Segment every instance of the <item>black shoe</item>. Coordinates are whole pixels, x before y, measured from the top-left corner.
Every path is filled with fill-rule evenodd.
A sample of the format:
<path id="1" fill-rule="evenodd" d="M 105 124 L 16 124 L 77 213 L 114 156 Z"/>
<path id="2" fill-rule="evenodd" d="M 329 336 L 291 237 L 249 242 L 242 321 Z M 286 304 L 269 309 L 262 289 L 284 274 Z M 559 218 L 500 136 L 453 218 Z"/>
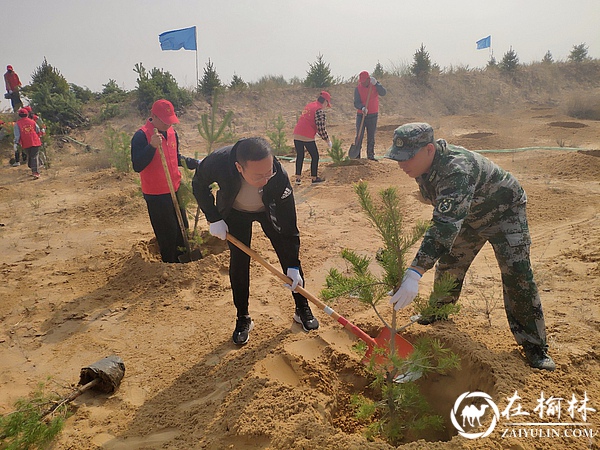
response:
<path id="1" fill-rule="evenodd" d="M 366 159 L 373 161 L 377 161 L 375 157 L 373 156 L 368 156 L 368 158 Z"/>
<path id="2" fill-rule="evenodd" d="M 523 350 L 526 358 L 528 362 L 531 367 L 544 370 L 553 371 L 556 369 L 556 365 L 552 359 L 547 353 L 547 346 L 540 346 L 529 343 L 523 343 Z"/>
<path id="3" fill-rule="evenodd" d="M 236 325 L 232 338 L 233 342 L 237 345 L 244 345 L 248 342 L 249 338 L 249 332 L 254 328 L 254 323 L 250 317 L 241 316 L 237 318 Z"/>
<path id="4" fill-rule="evenodd" d="M 295 313 L 293 317 L 294 321 L 302 325 L 303 329 L 307 332 L 313 330 L 319 329 L 319 324 L 318 320 L 314 317 L 310 308 L 308 305 L 300 307 L 296 307 Z"/>
<path id="5" fill-rule="evenodd" d="M 317 176 L 316 178 L 312 180 L 313 185 L 314 184 L 317 183 L 321 183 L 325 181 L 325 179 L 323 179 Z"/>

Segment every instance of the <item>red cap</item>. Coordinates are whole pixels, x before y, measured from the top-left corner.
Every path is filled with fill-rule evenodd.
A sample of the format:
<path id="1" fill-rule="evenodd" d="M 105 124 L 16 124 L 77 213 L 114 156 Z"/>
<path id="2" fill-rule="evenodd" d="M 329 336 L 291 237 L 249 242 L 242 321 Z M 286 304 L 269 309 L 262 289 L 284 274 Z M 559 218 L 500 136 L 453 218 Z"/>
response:
<path id="1" fill-rule="evenodd" d="M 359 81 L 362 83 L 366 81 L 366 80 L 370 78 L 369 73 L 366 71 L 361 71 L 359 75 Z"/>
<path id="2" fill-rule="evenodd" d="M 32 112 L 32 110 L 31 106 L 27 105 L 28 106 L 24 106 L 23 109 L 27 110 L 28 112 Z"/>
<path id="3" fill-rule="evenodd" d="M 179 121 L 175 113 L 174 108 L 171 102 L 164 99 L 159 100 L 155 101 L 150 111 L 154 114 L 162 121 L 166 124 L 171 125 L 179 122 Z"/>
<path id="4" fill-rule="evenodd" d="M 28 111 L 24 108 L 20 108 L 18 111 L 18 115 L 21 117 L 25 117 L 28 116 Z"/>
<path id="5" fill-rule="evenodd" d="M 331 95 L 326 91 L 321 91 L 320 96 L 321 97 L 322 97 L 327 101 L 329 106 L 331 106 Z"/>
<path id="6" fill-rule="evenodd" d="M 13 71 L 13 69 L 12 65 L 7 65 L 7 70 L 9 71 Z"/>

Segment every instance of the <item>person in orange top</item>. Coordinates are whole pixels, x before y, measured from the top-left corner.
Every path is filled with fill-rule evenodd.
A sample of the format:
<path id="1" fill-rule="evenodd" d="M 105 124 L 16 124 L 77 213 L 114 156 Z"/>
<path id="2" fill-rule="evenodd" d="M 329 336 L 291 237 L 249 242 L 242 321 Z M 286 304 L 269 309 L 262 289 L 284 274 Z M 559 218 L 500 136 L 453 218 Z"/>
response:
<path id="1" fill-rule="evenodd" d="M 367 133 L 367 159 L 376 161 L 374 152 L 375 142 L 375 134 L 377 125 L 379 106 L 379 97 L 386 95 L 387 91 L 379 82 L 366 71 L 362 71 L 359 75 L 359 80 L 354 92 L 354 105 L 357 110 L 356 125 L 359 150 L 362 146 L 365 129 Z M 360 126 L 363 118 L 364 115 L 364 129 L 360 131 Z M 360 159 L 360 150 L 358 156 Z"/>
<path id="2" fill-rule="evenodd" d="M 331 97 L 329 93 L 322 90 L 316 101 L 307 104 L 304 109 L 294 129 L 294 144 L 297 155 L 296 160 L 296 185 L 300 185 L 305 148 L 311 156 L 311 169 L 312 183 L 319 183 L 325 181 L 317 175 L 319 155 L 315 139 L 317 134 L 328 143 L 329 149 L 333 146 L 326 129 L 326 116 L 323 108 L 327 107 L 331 107 Z"/>
<path id="3" fill-rule="evenodd" d="M 180 187 L 181 177 L 178 167 L 184 160 L 188 169 L 195 169 L 199 163 L 197 159 L 180 157 L 178 136 L 172 125 L 179 122 L 171 102 L 162 98 L 154 102 L 151 111 L 151 116 L 147 121 L 134 135 L 131 142 L 131 156 L 133 169 L 140 174 L 142 192 L 146 202 L 151 223 L 160 249 L 162 261 L 169 263 L 178 263 L 185 246 L 182 233 L 186 231 L 180 229 L 175 209 L 160 155 L 157 150 L 160 145 L 164 153 L 168 169 L 176 195 Z M 185 227 L 187 227 L 187 216 L 185 210 L 181 208 Z"/>
<path id="4" fill-rule="evenodd" d="M 33 120 L 28 117 L 28 111 L 22 108 L 17 111 L 20 118 L 15 124 L 14 129 L 15 167 L 19 165 L 19 154 L 17 144 L 18 144 L 26 151 L 28 166 L 32 172 L 32 176 L 37 180 L 40 176 L 38 169 L 38 155 L 41 145 L 41 141 L 39 136 L 40 130 L 38 126 Z"/>
<path id="5" fill-rule="evenodd" d="M 14 112 L 17 112 L 23 105 L 19 94 L 19 90 L 22 85 L 17 73 L 13 69 L 12 65 L 7 65 L 7 71 L 4 75 L 5 84 L 7 93 L 4 98 L 10 98 L 12 107 Z"/>

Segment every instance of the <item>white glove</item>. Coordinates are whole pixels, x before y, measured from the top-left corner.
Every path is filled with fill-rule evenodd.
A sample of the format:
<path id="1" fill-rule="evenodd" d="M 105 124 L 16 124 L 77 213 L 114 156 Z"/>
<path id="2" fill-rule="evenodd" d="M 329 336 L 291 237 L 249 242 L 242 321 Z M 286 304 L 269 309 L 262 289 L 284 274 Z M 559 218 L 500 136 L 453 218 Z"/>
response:
<path id="1" fill-rule="evenodd" d="M 377 83 L 377 79 L 376 81 L 375 77 L 370 77 L 370 84 L 372 85 L 376 85 Z"/>
<path id="2" fill-rule="evenodd" d="M 292 284 L 291 285 L 286 283 L 284 286 L 295 292 L 295 290 L 298 285 L 302 287 L 303 287 L 303 280 L 300 274 L 299 268 L 293 267 L 291 267 L 287 269 L 286 275 L 292 280 Z"/>
<path id="3" fill-rule="evenodd" d="M 210 223 L 209 230 L 210 234 L 222 240 L 226 240 L 226 236 L 228 231 L 228 227 L 224 220 L 219 220 L 219 221 L 212 223 Z"/>
<path id="4" fill-rule="evenodd" d="M 17 143 L 14 143 L 13 146 L 14 151 L 16 152 L 18 151 L 18 147 Z"/>
<path id="5" fill-rule="evenodd" d="M 332 147 L 332 141 L 329 139 L 327 143 L 330 150 Z"/>
<path id="6" fill-rule="evenodd" d="M 419 282 L 422 276 L 416 271 L 412 269 L 407 269 L 400 287 L 390 300 L 390 304 L 395 304 L 393 309 L 398 310 L 405 307 L 411 303 L 417 295 L 418 293 Z"/>
<path id="7" fill-rule="evenodd" d="M 11 94 L 14 92 L 12 90 L 8 90 L 8 93 Z"/>
<path id="8" fill-rule="evenodd" d="M 368 110 L 366 106 L 365 105 L 362 109 L 362 112 L 364 115 L 368 114 Z"/>

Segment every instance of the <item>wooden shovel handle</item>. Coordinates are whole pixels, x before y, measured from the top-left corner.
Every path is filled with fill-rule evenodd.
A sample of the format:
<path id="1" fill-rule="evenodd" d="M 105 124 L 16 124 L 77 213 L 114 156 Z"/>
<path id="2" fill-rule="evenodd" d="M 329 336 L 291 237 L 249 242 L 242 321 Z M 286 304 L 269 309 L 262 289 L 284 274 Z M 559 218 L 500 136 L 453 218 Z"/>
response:
<path id="1" fill-rule="evenodd" d="M 301 286 L 297 286 L 295 290 L 336 320 L 337 322 L 341 324 L 349 331 L 362 340 L 367 343 L 369 347 L 373 347 L 377 346 L 376 341 L 362 330 L 350 322 Z M 292 284 L 292 280 L 268 262 L 255 251 L 251 249 L 227 232 L 227 240 L 259 263 L 280 279 L 287 284 Z"/>
<path id="2" fill-rule="evenodd" d="M 365 121 L 366 115 L 367 114 L 363 114 L 359 128 L 359 129 L 356 136 L 355 142 L 355 146 L 358 146 L 359 139 L 361 138 L 364 132 L 363 126 Z M 370 99 L 371 91 L 371 87 L 372 87 L 369 83 L 369 87 L 366 100 L 366 105 L 365 105 L 368 109 L 368 104 Z"/>
<path id="3" fill-rule="evenodd" d="M 172 181 L 165 156 L 162 147 L 162 138 L 161 140 L 161 144 L 157 147 L 161 160 L 163 168 L 168 185 L 170 193 L 175 210 L 179 225 L 186 248 L 188 255 L 191 255 L 191 250 L 183 220 L 181 212 Z M 157 130 L 155 127 L 155 133 Z"/>

